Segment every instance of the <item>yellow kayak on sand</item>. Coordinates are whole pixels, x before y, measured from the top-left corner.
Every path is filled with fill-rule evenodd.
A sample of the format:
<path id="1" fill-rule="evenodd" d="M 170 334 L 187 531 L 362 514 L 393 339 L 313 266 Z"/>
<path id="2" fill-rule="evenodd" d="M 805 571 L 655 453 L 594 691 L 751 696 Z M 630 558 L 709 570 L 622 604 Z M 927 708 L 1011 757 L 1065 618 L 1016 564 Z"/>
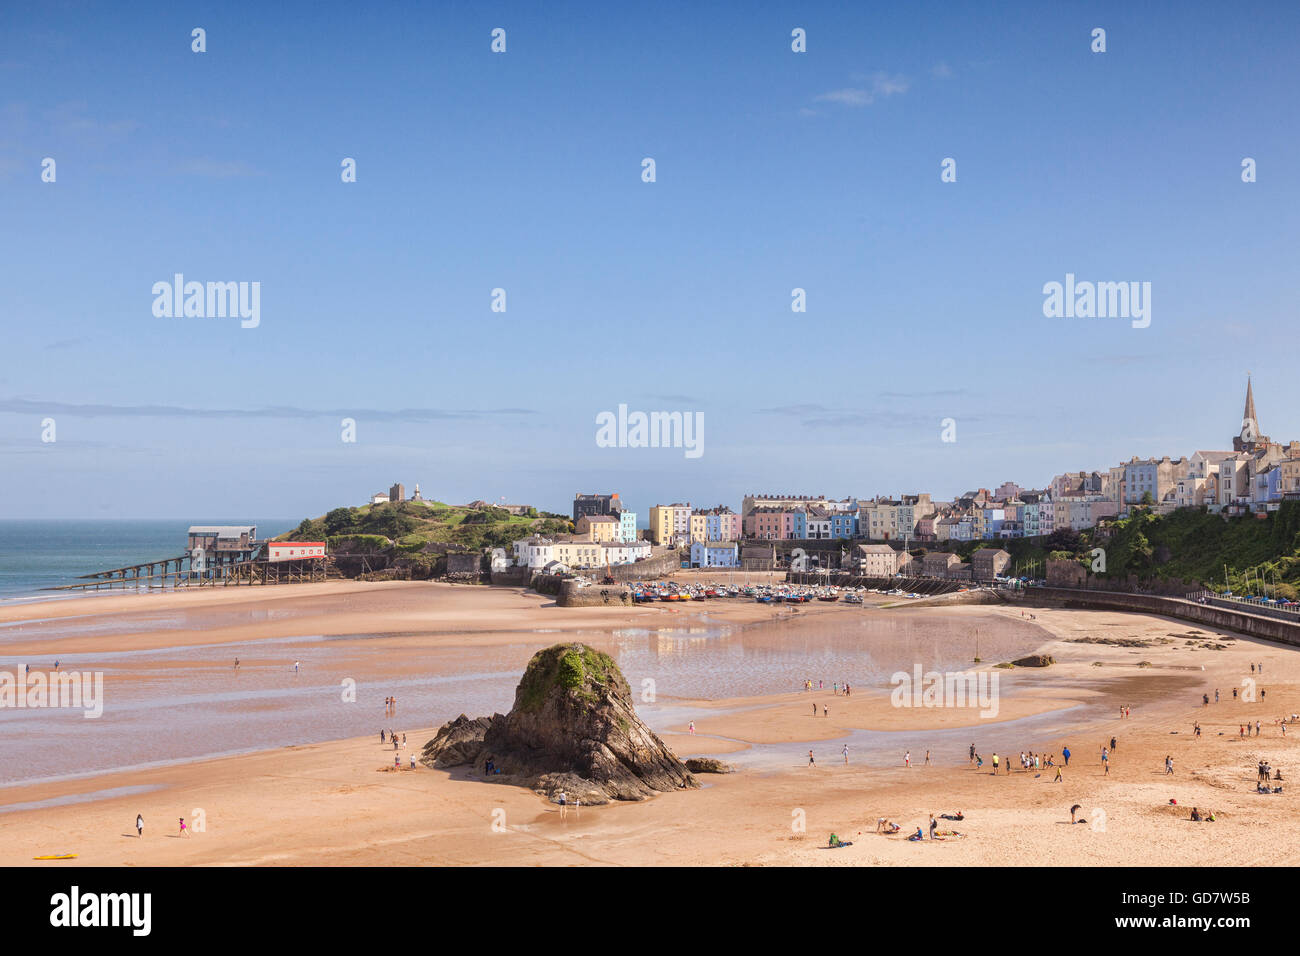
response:
<path id="1" fill-rule="evenodd" d="M 34 860 L 59 860 L 72 859 L 77 857 L 77 854 L 73 853 L 57 855 L 46 855 L 33 857 Z"/>

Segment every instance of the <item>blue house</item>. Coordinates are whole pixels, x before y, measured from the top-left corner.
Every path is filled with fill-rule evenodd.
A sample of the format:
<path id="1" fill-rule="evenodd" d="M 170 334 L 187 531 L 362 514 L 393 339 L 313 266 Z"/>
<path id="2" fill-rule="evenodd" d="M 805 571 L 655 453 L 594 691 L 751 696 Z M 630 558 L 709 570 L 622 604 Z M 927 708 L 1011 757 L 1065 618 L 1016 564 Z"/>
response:
<path id="1" fill-rule="evenodd" d="M 710 567 L 733 568 L 738 567 L 738 550 L 736 542 L 719 542 L 715 541 L 705 542 L 695 541 L 691 547 L 691 567 Z"/>

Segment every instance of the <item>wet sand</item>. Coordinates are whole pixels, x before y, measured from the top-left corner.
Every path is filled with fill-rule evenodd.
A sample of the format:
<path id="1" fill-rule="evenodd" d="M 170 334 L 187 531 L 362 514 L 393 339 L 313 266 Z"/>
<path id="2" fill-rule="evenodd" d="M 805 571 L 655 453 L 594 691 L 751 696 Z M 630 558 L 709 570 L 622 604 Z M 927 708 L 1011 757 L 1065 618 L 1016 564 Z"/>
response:
<path id="1" fill-rule="evenodd" d="M 7 661 L 59 653 L 83 666 L 116 667 L 101 722 L 44 710 L 16 736 L 13 712 L 0 712 L 7 763 L 32 740 L 60 756 L 53 769 L 0 789 L 0 865 L 27 864 L 41 853 L 77 852 L 77 863 L 116 865 L 237 864 L 1008 864 L 1133 865 L 1146 863 L 1294 864 L 1300 825 L 1291 793 L 1255 795 L 1255 761 L 1265 757 L 1289 779 L 1296 736 L 1282 737 L 1274 718 L 1300 710 L 1296 651 L 1145 615 L 1041 610 L 1031 623 L 1010 606 L 893 610 L 827 605 L 794 612 L 736 600 L 612 609 L 561 609 L 539 596 L 511 590 L 420 584 L 345 584 L 174 595 L 126 596 L 21 608 L 44 622 L 1 637 Z M 563 639 L 581 639 L 616 652 L 633 688 L 651 675 L 658 699 L 637 708 L 681 756 L 716 755 L 739 768 L 733 775 L 701 777 L 705 789 L 560 815 L 530 791 L 427 768 L 392 773 L 393 750 L 378 743 L 380 725 L 408 733 L 403 766 L 463 700 L 471 716 L 507 708 L 523 664 L 534 650 Z M 1059 662 L 1050 668 L 1000 671 L 996 717 L 981 717 L 979 708 L 892 707 L 891 670 L 966 668 L 977 632 L 986 674 L 1001 652 L 1048 652 Z M 115 742 L 111 723 L 97 740 L 85 727 L 107 721 L 157 720 L 161 704 L 190 694 L 203 698 L 177 738 L 204 742 L 198 752 L 257 751 L 205 760 L 176 755 L 177 741 L 139 752 Z M 990 754 L 1029 749 L 1058 754 L 1067 742 L 1074 754 L 1060 784 L 1048 772 L 989 775 Z M 870 833 L 882 815 L 913 831 L 935 812 L 964 810 L 960 839 L 920 844 Z M 1252 662 L 1264 662 L 1265 703 L 1230 699 Z M 337 700 L 337 675 L 361 674 L 358 719 Z M 283 737 L 268 745 L 239 747 L 240 727 L 280 727 Z M 1069 642 L 1083 636 L 1159 641 L 1143 648 Z M 240 643 L 254 647 L 237 679 L 225 658 Z M 184 839 L 174 835 L 180 815 L 201 818 L 205 828 Z M 1195 825 L 1186 819 L 1192 805 L 1215 808 L 1219 822 Z M 1245 719 L 1262 720 L 1262 738 L 1236 739 Z M 1117 736 L 1109 777 L 1102 774 L 1099 750 Z M 398 695 L 398 717 L 384 718 L 382 697 Z M 1218 686 L 1224 700 L 1202 708 L 1199 695 Z M 986 759 L 981 773 L 967 762 L 971 742 Z M 855 846 L 825 850 L 832 829 Z M 1070 826 L 1068 808 L 1076 802 L 1089 824 Z M 110 757 L 96 772 L 87 740 Z M 851 698 L 828 689 L 843 678 L 855 685 Z M 146 839 L 133 837 L 135 813 L 146 818 Z M 804 676 L 827 685 L 811 692 L 796 689 Z M 1175 775 L 1162 773 L 1165 753 L 1174 756 Z M 398 679 L 412 680 L 411 690 L 387 690 Z M 356 719 L 374 730 L 348 731 Z M 829 714 L 811 717 L 813 700 Z M 294 676 L 293 659 L 310 664 Z"/>

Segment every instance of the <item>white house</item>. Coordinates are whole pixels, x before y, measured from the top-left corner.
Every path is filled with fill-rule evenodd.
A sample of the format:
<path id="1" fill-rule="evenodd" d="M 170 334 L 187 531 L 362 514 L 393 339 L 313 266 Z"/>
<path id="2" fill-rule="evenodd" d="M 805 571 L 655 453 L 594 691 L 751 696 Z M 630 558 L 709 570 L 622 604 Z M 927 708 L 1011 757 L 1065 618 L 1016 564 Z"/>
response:
<path id="1" fill-rule="evenodd" d="M 554 560 L 554 543 L 551 539 L 536 535 L 513 543 L 516 565 L 527 567 L 533 570 L 540 570 Z"/>
<path id="2" fill-rule="evenodd" d="M 606 563 L 613 565 L 631 564 L 649 557 L 651 553 L 651 544 L 647 541 L 633 541 L 629 542 L 606 542 L 601 545 Z"/>

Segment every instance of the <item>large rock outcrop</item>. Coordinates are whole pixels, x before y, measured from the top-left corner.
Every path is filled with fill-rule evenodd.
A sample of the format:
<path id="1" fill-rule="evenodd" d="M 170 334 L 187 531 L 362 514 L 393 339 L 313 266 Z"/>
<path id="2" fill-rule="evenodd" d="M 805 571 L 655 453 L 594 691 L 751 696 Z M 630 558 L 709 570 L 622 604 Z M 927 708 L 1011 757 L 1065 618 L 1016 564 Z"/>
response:
<path id="1" fill-rule="evenodd" d="M 561 791 L 572 801 L 598 805 L 613 800 L 642 800 L 658 792 L 697 787 L 698 783 L 666 745 L 636 716 L 630 688 L 612 658 L 584 644 L 559 644 L 538 652 L 530 661 L 516 691 L 514 705 L 508 714 L 471 721 L 463 715 L 443 727 L 424 749 L 424 763 L 440 767 L 472 762 L 479 773 L 493 765 L 492 780 L 527 786 L 553 798 Z"/>
<path id="2" fill-rule="evenodd" d="M 430 767 L 441 769 L 473 762 L 482 749 L 484 735 L 494 719 L 501 718 L 499 714 L 493 718 L 481 717 L 472 720 L 462 713 L 458 718 L 444 725 L 424 747 L 420 762 Z"/>

